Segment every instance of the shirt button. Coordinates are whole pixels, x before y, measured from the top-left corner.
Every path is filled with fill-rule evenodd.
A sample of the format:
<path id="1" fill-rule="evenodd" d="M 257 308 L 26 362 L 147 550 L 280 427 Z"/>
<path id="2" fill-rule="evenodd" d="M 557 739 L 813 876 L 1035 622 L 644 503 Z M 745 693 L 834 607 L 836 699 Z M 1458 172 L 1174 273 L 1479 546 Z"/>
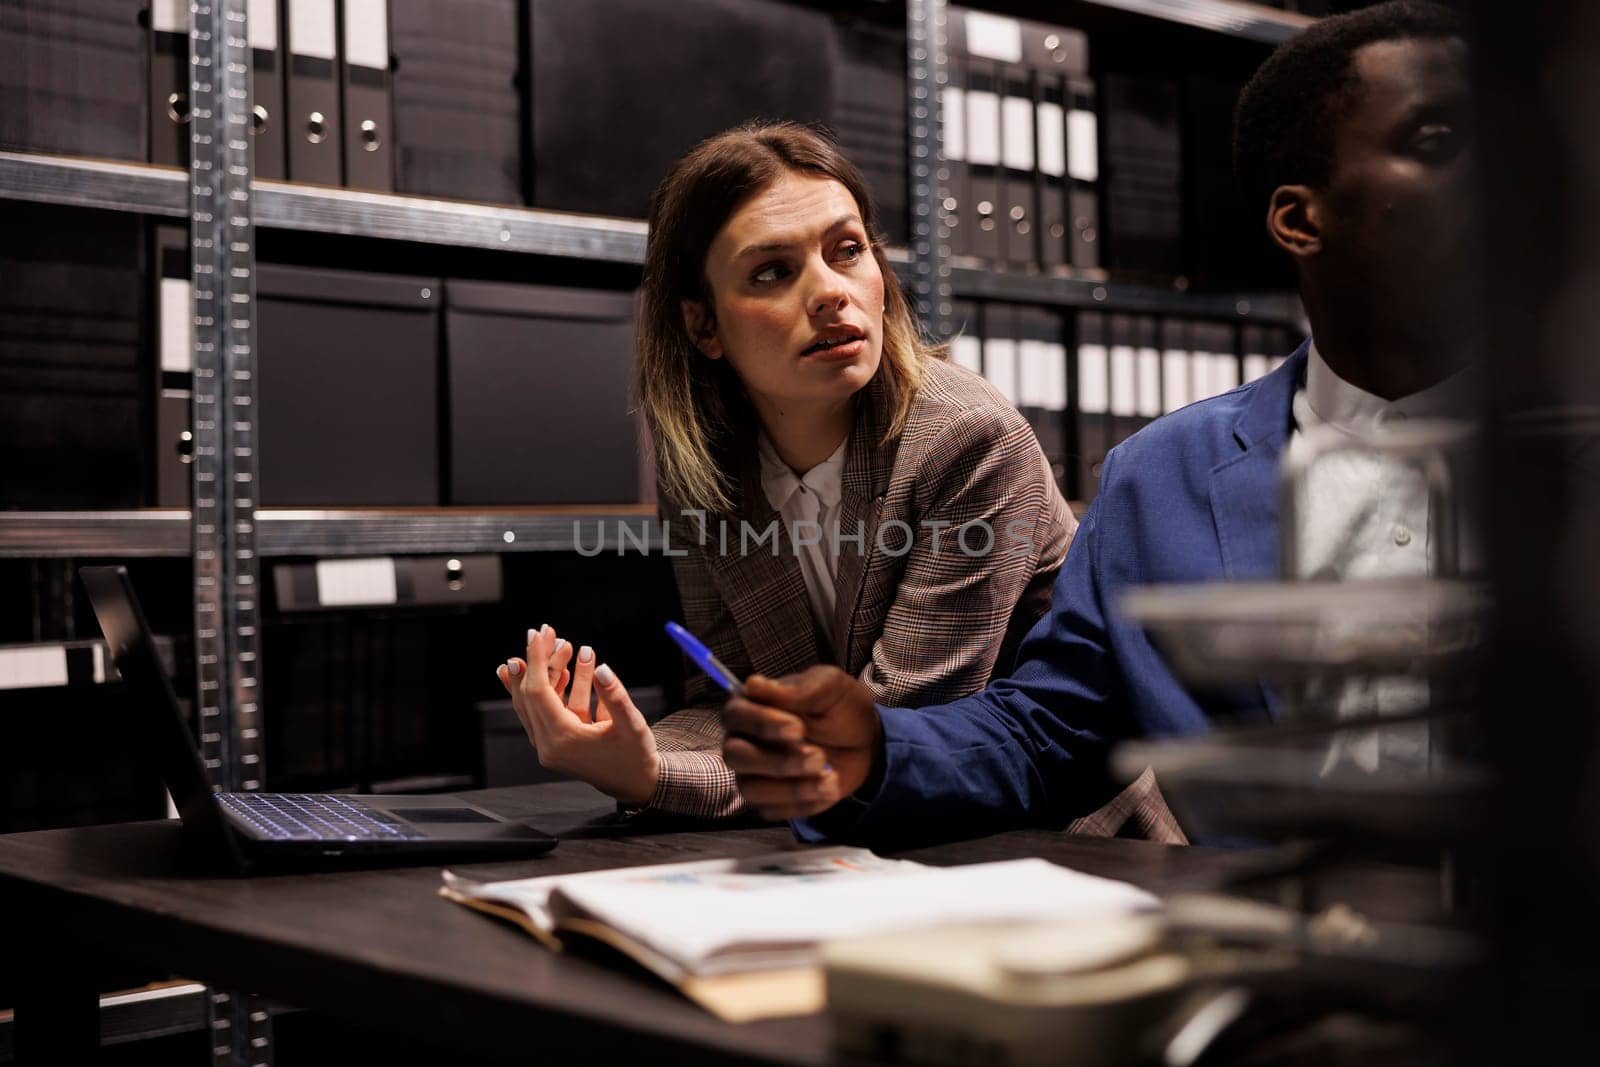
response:
<path id="1" fill-rule="evenodd" d="M 1403 547 L 1409 544 L 1412 539 L 1412 535 L 1410 531 L 1406 526 L 1397 524 L 1394 528 L 1392 533 L 1393 539 L 1396 545 Z"/>

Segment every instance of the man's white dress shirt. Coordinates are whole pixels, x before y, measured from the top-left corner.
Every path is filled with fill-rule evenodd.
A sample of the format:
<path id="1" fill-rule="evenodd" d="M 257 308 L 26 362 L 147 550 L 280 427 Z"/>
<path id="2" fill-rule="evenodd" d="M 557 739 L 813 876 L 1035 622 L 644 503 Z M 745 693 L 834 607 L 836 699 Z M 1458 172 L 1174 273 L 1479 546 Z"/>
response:
<path id="1" fill-rule="evenodd" d="M 1307 473 L 1298 510 L 1299 578 L 1335 580 L 1425 576 L 1431 572 L 1428 488 L 1416 464 L 1364 452 L 1338 452 L 1319 458 Z M 1291 456 L 1304 447 L 1304 431 L 1326 424 L 1354 437 L 1366 437 L 1411 418 L 1459 417 L 1475 408 L 1478 381 L 1469 368 L 1424 391 L 1389 402 L 1338 378 L 1313 344 L 1310 349 L 1305 385 L 1293 398 L 1295 428 L 1288 445 Z M 1349 763 L 1369 772 L 1381 769 L 1405 772 L 1426 769 L 1430 759 L 1426 724 L 1407 724 L 1340 738 L 1330 753 L 1325 771 Z M 1342 718 L 1401 713 L 1424 707 L 1429 693 L 1425 679 L 1400 677 L 1350 681 L 1337 694 L 1322 694 Z M 1463 571 L 1476 566 L 1477 547 L 1463 525 L 1460 559 Z"/>

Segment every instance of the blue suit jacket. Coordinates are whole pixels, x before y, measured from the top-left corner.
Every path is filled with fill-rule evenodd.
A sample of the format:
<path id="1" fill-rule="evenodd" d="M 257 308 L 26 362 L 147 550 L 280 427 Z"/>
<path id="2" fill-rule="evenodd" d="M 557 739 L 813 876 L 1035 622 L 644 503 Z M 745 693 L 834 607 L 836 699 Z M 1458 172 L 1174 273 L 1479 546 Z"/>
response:
<path id="1" fill-rule="evenodd" d="M 1259 685 L 1199 694 L 1182 686 L 1143 631 L 1120 617 L 1113 607 L 1124 591 L 1142 585 L 1274 578 L 1278 572 L 1278 462 L 1292 430 L 1292 399 L 1305 375 L 1309 343 L 1266 377 L 1157 420 L 1109 452 L 1098 495 L 1081 523 L 1054 587 L 1052 608 L 1026 637 L 1011 676 L 954 703 L 918 709 L 880 708 L 887 743 L 884 776 L 873 796 L 849 799 L 828 812 L 793 824 L 802 839 L 838 838 L 893 845 L 977 835 L 1022 827 L 1059 827 L 1095 809 L 1116 791 L 1105 771 L 1110 745 L 1128 737 L 1203 733 L 1214 721 L 1261 722 L 1275 714 L 1275 699 Z"/>

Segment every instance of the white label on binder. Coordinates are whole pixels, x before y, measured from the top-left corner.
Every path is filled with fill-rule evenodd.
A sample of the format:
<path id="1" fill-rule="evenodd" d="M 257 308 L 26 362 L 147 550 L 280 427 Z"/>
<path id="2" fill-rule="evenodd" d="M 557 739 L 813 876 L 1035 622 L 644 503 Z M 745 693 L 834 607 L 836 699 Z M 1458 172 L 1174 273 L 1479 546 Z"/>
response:
<path id="1" fill-rule="evenodd" d="M 323 606 L 359 606 L 395 604 L 398 600 L 395 563 L 391 557 L 347 560 L 318 560 L 315 565 L 318 603 Z"/>
<path id="2" fill-rule="evenodd" d="M 1108 411 L 1110 398 L 1109 367 L 1109 355 L 1106 346 L 1099 344 L 1082 344 L 1078 350 L 1078 408 L 1081 413 L 1095 415 L 1104 414 Z"/>
<path id="3" fill-rule="evenodd" d="M 1162 404 L 1164 413 L 1170 413 L 1188 405 L 1191 401 L 1188 368 L 1189 354 L 1183 350 L 1169 349 L 1162 353 Z"/>
<path id="4" fill-rule="evenodd" d="M 151 0 L 150 15 L 152 28 L 158 32 L 187 34 L 189 27 L 189 0 Z"/>
<path id="5" fill-rule="evenodd" d="M 1137 414 L 1144 418 L 1154 418 L 1163 414 L 1161 400 L 1161 354 L 1156 348 L 1140 348 L 1137 353 L 1138 371 L 1138 393 Z"/>
<path id="6" fill-rule="evenodd" d="M 32 688 L 62 686 L 68 683 L 67 653 L 63 645 L 0 649 L 0 689 Z"/>
<path id="7" fill-rule="evenodd" d="M 1256 354 L 1245 356 L 1244 363 L 1244 378 L 1246 382 L 1255 381 L 1270 372 L 1270 362 L 1267 356 Z"/>
<path id="8" fill-rule="evenodd" d="M 1128 345 L 1111 346 L 1109 354 L 1110 362 L 1110 411 L 1114 416 L 1126 417 L 1136 415 L 1138 402 L 1136 371 L 1137 365 L 1135 349 Z"/>
<path id="9" fill-rule="evenodd" d="M 296 55 L 333 60 L 337 58 L 337 26 L 333 0 L 289 0 L 289 49 Z"/>
<path id="10" fill-rule="evenodd" d="M 105 654 L 107 650 L 104 644 L 97 642 L 92 646 L 93 670 L 93 679 L 95 683 L 100 684 L 106 682 L 106 665 Z"/>
<path id="11" fill-rule="evenodd" d="M 980 12 L 965 12 L 965 29 L 968 55 L 1012 63 L 1020 62 L 1022 55 L 1022 33 L 1020 23 L 1015 20 Z"/>
<path id="12" fill-rule="evenodd" d="M 1098 166 L 1097 119 L 1094 112 L 1074 109 L 1067 114 L 1067 172 L 1073 179 L 1086 182 L 1095 182 L 1099 179 Z"/>
<path id="13" fill-rule="evenodd" d="M 978 374 L 982 374 L 982 344 L 978 338 L 970 335 L 962 335 L 951 339 L 950 344 L 951 358 L 956 365 L 969 369 Z"/>
<path id="14" fill-rule="evenodd" d="M 187 279 L 162 277 L 159 288 L 159 326 L 160 370 L 187 373 L 193 370 L 193 312 L 191 298 L 191 284 Z"/>
<path id="15" fill-rule="evenodd" d="M 1015 340 L 1008 338 L 989 338 L 984 341 L 984 376 L 1006 400 L 1015 405 L 1018 401 L 1017 384 L 1017 345 Z"/>
<path id="16" fill-rule="evenodd" d="M 1239 362 L 1236 356 L 1228 353 L 1213 354 L 1211 374 L 1211 384 L 1214 395 L 1227 392 L 1239 386 Z"/>
<path id="17" fill-rule="evenodd" d="M 1052 102 L 1040 102 L 1036 109 L 1038 148 L 1038 169 L 1047 176 L 1062 177 L 1067 173 L 1067 157 L 1065 115 L 1062 106 Z"/>
<path id="18" fill-rule="evenodd" d="M 1196 402 L 1215 395 L 1211 380 L 1211 370 L 1213 362 L 1212 352 L 1194 350 L 1190 356 L 1190 402 Z"/>
<path id="19" fill-rule="evenodd" d="M 349 65 L 379 70 L 388 70 L 390 60 L 387 21 L 387 0 L 344 0 L 345 61 Z"/>
<path id="20" fill-rule="evenodd" d="M 981 165 L 997 165 L 1000 161 L 1000 98 L 996 93 L 981 91 L 968 91 L 966 95 L 967 101 L 966 158 L 968 162 Z"/>
<path id="21" fill-rule="evenodd" d="M 1066 410 L 1068 402 L 1068 389 L 1066 348 L 1064 344 L 1053 342 L 1044 345 L 1048 362 L 1049 376 L 1045 407 L 1052 412 L 1062 412 Z"/>
<path id="22" fill-rule="evenodd" d="M 948 87 L 941 92 L 941 104 L 943 127 L 943 138 L 942 147 L 944 158 L 948 161 L 963 161 L 966 156 L 966 101 L 964 91 L 957 87 Z"/>
<path id="23" fill-rule="evenodd" d="M 1007 168 L 1027 172 L 1034 171 L 1034 123 L 1032 102 L 1024 98 L 1005 96 L 1002 103 L 1004 163 Z"/>
<path id="24" fill-rule="evenodd" d="M 267 51 L 275 51 L 278 46 L 278 0 L 248 0 L 247 12 L 248 24 L 248 39 L 252 48 Z"/>
<path id="25" fill-rule="evenodd" d="M 1018 406 L 1034 408 L 1048 408 L 1051 383 L 1048 361 L 1048 346 L 1045 342 L 1036 340 L 1021 340 L 1018 345 L 1018 363 L 1019 369 Z"/>

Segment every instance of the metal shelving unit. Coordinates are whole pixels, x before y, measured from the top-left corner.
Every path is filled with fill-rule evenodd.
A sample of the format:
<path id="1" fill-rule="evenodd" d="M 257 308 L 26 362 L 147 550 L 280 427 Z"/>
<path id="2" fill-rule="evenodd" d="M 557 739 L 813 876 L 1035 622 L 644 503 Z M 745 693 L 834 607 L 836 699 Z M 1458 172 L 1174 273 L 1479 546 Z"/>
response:
<path id="1" fill-rule="evenodd" d="M 1314 22 L 1312 17 L 1233 0 L 1083 0 L 1092 5 L 1150 17 L 1177 24 L 1270 44 L 1280 43 Z"/>
<path id="2" fill-rule="evenodd" d="M 953 294 L 959 297 L 1006 300 L 1069 307 L 1233 320 L 1242 322 L 1295 323 L 1303 316 L 1299 299 L 1291 293 L 1190 292 L 1174 288 L 1134 285 L 1090 278 L 1002 273 L 960 265 L 951 268 Z"/>
<path id="3" fill-rule="evenodd" d="M 263 509 L 256 511 L 256 551 L 260 557 L 389 555 L 404 554 L 567 551 L 577 548 L 588 555 L 636 551 L 641 544 L 659 547 L 663 534 L 652 505 L 615 506 L 490 510 L 458 508 L 379 510 Z M 0 512 L 0 558 L 143 557 L 188 557 L 193 549 L 193 519 L 187 509 L 141 509 L 137 510 Z"/>

